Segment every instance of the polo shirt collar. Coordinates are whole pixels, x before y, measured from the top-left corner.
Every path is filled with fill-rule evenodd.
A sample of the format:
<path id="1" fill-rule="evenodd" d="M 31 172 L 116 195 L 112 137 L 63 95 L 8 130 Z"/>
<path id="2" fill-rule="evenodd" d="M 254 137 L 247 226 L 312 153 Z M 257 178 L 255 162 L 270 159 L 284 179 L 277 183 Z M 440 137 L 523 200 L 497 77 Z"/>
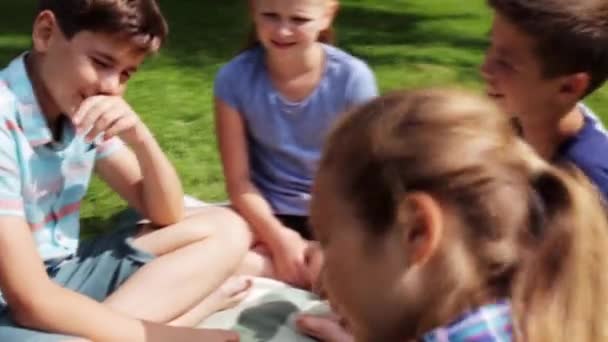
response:
<path id="1" fill-rule="evenodd" d="M 35 93 L 25 65 L 25 57 L 28 51 L 12 61 L 4 71 L 5 80 L 17 99 L 17 116 L 24 134 L 31 146 L 35 147 L 49 143 L 53 140 L 51 131 L 46 118 L 41 109 Z"/>

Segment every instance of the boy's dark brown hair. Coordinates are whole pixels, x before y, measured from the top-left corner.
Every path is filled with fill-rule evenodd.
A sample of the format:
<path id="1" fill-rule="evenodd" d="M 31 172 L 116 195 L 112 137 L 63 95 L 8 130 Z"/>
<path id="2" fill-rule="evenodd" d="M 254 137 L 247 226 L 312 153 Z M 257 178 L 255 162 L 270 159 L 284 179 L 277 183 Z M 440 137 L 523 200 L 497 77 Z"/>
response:
<path id="1" fill-rule="evenodd" d="M 608 79 L 608 1 L 602 0 L 487 0 L 488 5 L 520 29 L 531 36 L 536 42 L 536 53 L 542 63 L 545 78 L 581 72 L 587 73 L 590 77 L 590 83 L 585 96 L 599 88 Z"/>
<path id="2" fill-rule="evenodd" d="M 126 36 L 143 49 L 150 51 L 156 51 L 164 42 L 168 33 L 168 26 L 163 16 L 156 0 L 39 0 L 38 13 L 47 10 L 53 12 L 62 31 L 69 40 L 76 34 L 81 31 L 101 32 L 115 34 L 122 34 Z"/>

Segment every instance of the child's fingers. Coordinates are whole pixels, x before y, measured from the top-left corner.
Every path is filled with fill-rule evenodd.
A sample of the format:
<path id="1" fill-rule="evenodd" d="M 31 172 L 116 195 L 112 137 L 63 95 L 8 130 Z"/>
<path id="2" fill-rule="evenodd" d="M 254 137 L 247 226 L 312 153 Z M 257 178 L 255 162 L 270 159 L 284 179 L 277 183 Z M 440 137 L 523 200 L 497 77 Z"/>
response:
<path id="1" fill-rule="evenodd" d="M 308 285 L 305 269 L 303 268 L 301 264 L 297 262 L 292 263 L 287 275 L 288 281 L 286 282 L 293 286 L 300 288 L 306 288 Z"/>
<path id="2" fill-rule="evenodd" d="M 330 317 L 313 316 L 307 315 L 302 315 L 297 319 L 296 323 L 301 332 L 324 342 L 350 342 L 354 341 L 353 337 L 334 319 Z"/>
<path id="3" fill-rule="evenodd" d="M 317 242 L 310 242 L 306 252 L 306 265 L 308 273 L 309 278 L 312 286 L 313 292 L 320 294 L 321 273 L 323 266 L 323 254 L 321 249 Z"/>
<path id="4" fill-rule="evenodd" d="M 72 116 L 72 121 L 76 126 L 80 125 L 81 122 L 85 114 L 89 111 L 91 107 L 97 103 L 101 99 L 98 97 L 89 97 L 82 101 L 82 102 L 79 107 L 76 111 Z"/>
<path id="5" fill-rule="evenodd" d="M 311 282 L 306 262 L 305 254 L 305 250 L 301 249 L 296 255 L 293 261 L 293 266 L 296 278 L 296 286 L 302 288 L 306 289 L 310 287 Z"/>
<path id="6" fill-rule="evenodd" d="M 79 122 L 75 124 L 79 132 L 87 130 L 90 128 L 95 128 L 92 126 L 96 126 L 99 119 L 102 115 L 113 112 L 113 103 L 109 101 L 99 101 L 94 104 L 88 108 L 88 109 L 83 115 Z"/>
<path id="7" fill-rule="evenodd" d="M 302 281 L 302 286 L 306 289 L 308 290 L 312 288 L 313 279 L 312 278 L 308 268 L 305 262 L 304 261 L 298 265 L 300 277 Z"/>
<path id="8" fill-rule="evenodd" d="M 104 135 L 104 139 L 107 140 L 113 137 L 118 135 L 122 132 L 133 127 L 136 123 L 136 118 L 132 116 L 122 116 L 117 120 L 108 128 L 105 131 Z"/>
<path id="9" fill-rule="evenodd" d="M 285 282 L 293 286 L 302 287 L 303 281 L 297 262 L 287 259 L 284 266 L 283 273 L 283 277 Z"/>
<path id="10" fill-rule="evenodd" d="M 94 96 L 88 98 L 83 101 L 78 109 L 74 115 L 73 114 L 72 120 L 75 125 L 79 127 L 83 127 L 83 124 L 87 116 L 94 112 L 99 112 L 99 105 L 109 105 L 108 98 L 103 96 Z M 86 120 L 87 122 L 90 120 Z"/>
<path id="11" fill-rule="evenodd" d="M 327 299 L 327 293 L 324 286 L 323 281 L 323 270 L 322 268 L 316 273 L 312 273 L 311 276 L 311 292 L 312 292 L 322 299 Z"/>
<path id="12" fill-rule="evenodd" d="M 93 123 L 93 127 L 91 129 L 87 134 L 85 139 L 88 141 L 92 141 L 96 137 L 103 132 L 107 131 L 107 130 L 121 120 L 122 113 L 114 111 L 111 107 L 109 111 L 101 114 L 97 116 L 97 121 Z"/>
<path id="13" fill-rule="evenodd" d="M 239 337 L 238 333 L 231 331 L 215 329 L 202 329 L 198 330 L 195 330 L 199 341 L 203 341 L 216 342 L 236 342 L 240 341 L 240 337 Z"/>

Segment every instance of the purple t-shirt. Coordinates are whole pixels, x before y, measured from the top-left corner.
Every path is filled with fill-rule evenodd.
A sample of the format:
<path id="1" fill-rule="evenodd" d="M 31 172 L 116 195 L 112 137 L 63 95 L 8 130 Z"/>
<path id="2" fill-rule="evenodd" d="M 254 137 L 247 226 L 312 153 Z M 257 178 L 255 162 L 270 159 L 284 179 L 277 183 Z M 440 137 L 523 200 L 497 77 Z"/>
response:
<path id="1" fill-rule="evenodd" d="M 608 135 L 600 120 L 589 108 L 580 103 L 579 107 L 583 113 L 585 122 L 583 127 L 578 134 L 564 142 L 560 147 L 558 154 L 558 159 L 568 161 L 576 165 L 589 179 L 594 184 L 604 197 L 604 200 L 608 200 Z"/>
<path id="2" fill-rule="evenodd" d="M 313 179 L 320 157 L 323 142 L 330 127 L 343 112 L 376 96 L 378 92 L 375 77 L 366 63 L 333 46 L 323 45 L 326 57 L 324 72 L 318 85 L 307 98 L 299 102 L 293 102 L 286 99 L 273 87 L 265 62 L 265 50 L 261 47 L 252 48 L 237 56 L 220 70 L 215 81 L 215 96 L 240 113 L 247 129 L 250 168 L 253 181 L 277 214 L 307 216 Z"/>

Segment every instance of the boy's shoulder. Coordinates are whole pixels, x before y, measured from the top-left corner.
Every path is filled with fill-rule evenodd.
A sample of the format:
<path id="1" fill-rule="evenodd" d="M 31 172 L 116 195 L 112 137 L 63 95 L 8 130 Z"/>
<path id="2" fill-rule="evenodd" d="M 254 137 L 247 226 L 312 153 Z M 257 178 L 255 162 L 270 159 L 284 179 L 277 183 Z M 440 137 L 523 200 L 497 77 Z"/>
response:
<path id="1" fill-rule="evenodd" d="M 0 120 L 5 121 L 3 120 L 10 119 L 14 119 L 16 114 L 16 108 L 18 101 L 17 97 L 13 90 L 9 86 L 9 84 L 3 72 L 5 70 L 0 70 Z"/>
<path id="2" fill-rule="evenodd" d="M 608 165 L 608 159 L 605 158 L 606 153 L 608 153 L 608 134 L 599 117 L 588 107 L 583 104 L 579 104 L 579 108 L 583 114 L 584 120 L 583 126 L 578 133 L 565 142 L 560 149 L 561 154 L 567 156 L 574 157 L 583 161 L 594 162 L 599 162 Z"/>
<path id="3" fill-rule="evenodd" d="M 560 159 L 568 161 L 574 164 L 584 172 L 590 179 L 594 183 L 599 187 L 606 196 L 608 196 L 608 160 L 606 156 L 608 153 L 608 134 L 599 117 L 594 114 L 586 105 L 580 103 L 579 107 L 584 116 L 584 124 L 581 130 L 575 135 L 562 144 L 559 151 Z"/>
<path id="4" fill-rule="evenodd" d="M 30 104 L 36 102 L 36 97 L 26 69 L 25 60 L 27 53 L 26 51 L 12 60 L 0 70 L 0 116 L 16 116 L 21 104 Z"/>

